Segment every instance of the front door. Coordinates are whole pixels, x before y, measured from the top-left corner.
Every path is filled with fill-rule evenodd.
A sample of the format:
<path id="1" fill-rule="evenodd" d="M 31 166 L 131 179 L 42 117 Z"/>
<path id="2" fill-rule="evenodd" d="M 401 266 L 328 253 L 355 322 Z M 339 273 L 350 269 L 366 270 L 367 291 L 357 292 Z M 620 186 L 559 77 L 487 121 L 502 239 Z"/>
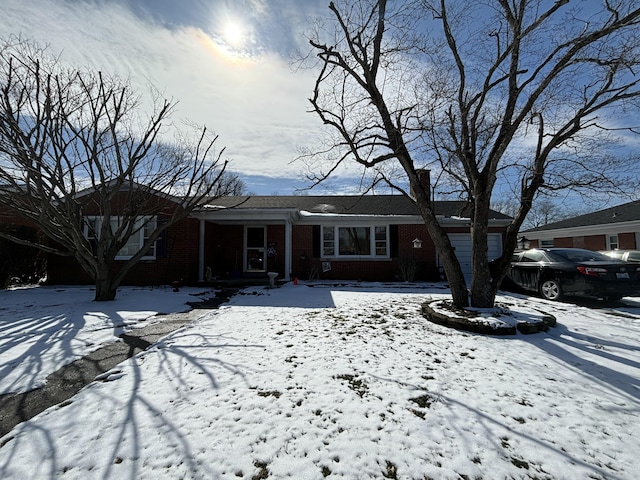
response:
<path id="1" fill-rule="evenodd" d="M 266 227 L 262 226 L 247 226 L 245 229 L 245 243 L 244 268 L 245 272 L 262 272 L 266 271 Z"/>

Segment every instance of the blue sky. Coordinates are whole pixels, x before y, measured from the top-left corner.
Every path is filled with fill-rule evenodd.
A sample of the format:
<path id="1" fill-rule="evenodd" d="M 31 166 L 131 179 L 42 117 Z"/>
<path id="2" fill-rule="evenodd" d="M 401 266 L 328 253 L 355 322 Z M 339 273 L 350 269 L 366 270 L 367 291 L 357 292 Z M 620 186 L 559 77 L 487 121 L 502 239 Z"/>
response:
<path id="1" fill-rule="evenodd" d="M 226 146 L 226 154 L 232 161 L 232 169 L 241 174 L 250 192 L 257 194 L 289 194 L 308 185 L 302 173 L 303 165 L 293 162 L 300 149 L 313 139 L 321 124 L 314 114 L 307 113 L 314 77 L 311 71 L 293 71 L 290 57 L 298 49 L 308 49 L 303 33 L 310 25 L 309 20 L 327 13 L 328 0 L 158 0 L 2 0 L 0 35 L 19 34 L 50 46 L 53 53 L 61 52 L 63 60 L 130 77 L 135 89 L 146 95 L 150 83 L 165 96 L 178 102 L 175 119 L 205 124 L 219 135 L 219 147 Z M 340 191 L 345 183 L 339 181 L 330 186 Z"/>
<path id="2" fill-rule="evenodd" d="M 316 72 L 293 69 L 291 59 L 297 49 L 307 53 L 309 48 L 304 33 L 310 31 L 312 19 L 329 15 L 327 0 L 2 0 L 0 35 L 19 34 L 50 45 L 52 52 L 62 52 L 62 60 L 129 77 L 137 90 L 146 95 L 150 83 L 165 96 L 178 102 L 175 120 L 185 119 L 207 127 L 219 135 L 219 147 L 225 146 L 232 170 L 240 174 L 252 194 L 291 194 L 310 185 L 304 176 L 305 165 L 294 160 L 303 148 L 316 146 L 322 126 L 316 115 L 308 112 Z M 323 185 L 308 192 L 312 194 L 359 192 L 359 169 L 354 165 L 348 170 L 340 171 Z M 629 144 L 637 148 L 637 139 L 631 139 Z M 500 192 L 494 192 L 494 199 L 500 200 Z"/>

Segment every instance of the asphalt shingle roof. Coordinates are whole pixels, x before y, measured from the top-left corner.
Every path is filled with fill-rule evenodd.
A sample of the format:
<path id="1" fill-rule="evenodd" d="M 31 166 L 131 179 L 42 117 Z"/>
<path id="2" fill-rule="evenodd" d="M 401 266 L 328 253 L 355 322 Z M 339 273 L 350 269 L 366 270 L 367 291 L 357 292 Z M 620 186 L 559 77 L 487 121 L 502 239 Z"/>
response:
<path id="1" fill-rule="evenodd" d="M 212 206 L 243 209 L 292 209 L 314 213 L 366 215 L 419 215 L 419 211 L 412 200 L 403 195 L 353 195 L 351 196 L 246 196 L 220 197 L 211 202 Z M 468 216 L 468 211 L 465 207 L 467 203 L 460 201 L 434 201 L 436 214 L 451 217 L 457 216 L 462 217 Z M 510 219 L 506 215 L 492 211 L 491 218 L 496 219 Z"/>
<path id="2" fill-rule="evenodd" d="M 609 208 L 545 225 L 527 230 L 528 232 L 532 232 L 570 228 L 586 226 L 603 225 L 640 220 L 640 200 L 635 201 Z"/>

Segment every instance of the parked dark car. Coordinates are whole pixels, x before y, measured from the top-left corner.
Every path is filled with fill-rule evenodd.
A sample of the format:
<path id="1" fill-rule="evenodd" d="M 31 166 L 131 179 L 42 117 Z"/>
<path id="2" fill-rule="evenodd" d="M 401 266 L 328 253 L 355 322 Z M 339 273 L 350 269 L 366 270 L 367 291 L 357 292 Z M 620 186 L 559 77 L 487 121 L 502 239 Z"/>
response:
<path id="1" fill-rule="evenodd" d="M 569 248 L 544 248 L 521 251 L 514 253 L 506 282 L 511 282 L 522 289 L 539 292 L 544 298 L 551 300 L 559 300 L 565 296 L 583 296 L 614 300 L 627 296 L 640 295 L 640 266 L 613 259 L 601 253 L 583 249 Z"/>
<path id="2" fill-rule="evenodd" d="M 640 263 L 640 250 L 621 250 L 618 249 L 614 250 L 599 251 L 602 253 L 612 258 L 622 260 L 627 262 L 631 262 Z"/>

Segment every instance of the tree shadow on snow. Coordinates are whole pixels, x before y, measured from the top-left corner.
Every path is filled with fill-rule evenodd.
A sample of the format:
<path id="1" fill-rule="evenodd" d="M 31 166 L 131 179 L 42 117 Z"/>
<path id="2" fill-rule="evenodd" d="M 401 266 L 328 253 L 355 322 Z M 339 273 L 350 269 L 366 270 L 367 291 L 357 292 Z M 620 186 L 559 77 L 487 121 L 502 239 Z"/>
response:
<path id="1" fill-rule="evenodd" d="M 203 478 L 216 478 L 217 474 L 207 465 L 197 461 L 190 438 L 195 433 L 192 429 L 196 424 L 191 417 L 198 417 L 205 406 L 198 403 L 204 398 L 215 398 L 220 387 L 218 378 L 220 374 L 234 376 L 247 385 L 245 372 L 253 367 L 239 361 L 235 364 L 223 359 L 230 349 L 264 349 L 262 345 L 241 342 L 224 334 L 199 334 L 190 329 L 183 328 L 155 344 L 148 350 L 118 365 L 100 377 L 64 405 L 64 413 L 51 409 L 35 422 L 28 421 L 18 426 L 0 445 L 6 460 L 0 467 L 0 478 L 5 478 L 11 470 L 11 461 L 21 449 L 38 445 L 40 464 L 32 466 L 39 478 L 57 478 L 71 465 L 83 464 L 84 456 L 92 452 L 95 464 L 90 470 L 101 478 L 139 478 L 147 467 L 142 462 L 162 463 L 167 475 Z M 55 416 L 59 413 L 69 419 L 68 429 L 90 430 L 86 433 L 74 434 L 74 441 L 81 444 L 69 451 L 66 446 L 71 440 L 68 435 L 59 439 L 47 427 L 49 414 Z M 171 458 L 181 459 L 179 465 L 170 465 Z M 142 367 L 146 362 L 153 362 L 157 368 Z M 158 445 L 171 449 L 153 452 Z M 90 424 L 97 419 L 103 419 L 100 425 Z M 92 413 L 92 406 L 99 409 L 100 414 Z M 60 421 L 53 418 L 51 424 L 56 425 Z M 109 437 L 108 443 L 100 438 L 104 436 Z M 203 429 L 212 426 L 202 425 Z"/>
<path id="2" fill-rule="evenodd" d="M 587 333 L 580 331 L 573 330 L 565 325 L 559 323 L 545 334 L 518 337 L 529 342 L 571 369 L 578 369 L 588 378 L 602 385 L 607 385 L 616 391 L 627 396 L 629 400 L 637 404 L 640 403 L 640 388 L 637 377 L 624 373 L 631 368 L 640 371 L 640 363 L 625 356 L 620 355 L 615 351 L 630 352 L 640 351 L 640 345 L 630 340 L 627 344 L 622 337 L 617 337 L 614 341 L 613 337 L 606 338 L 596 331 Z"/>

